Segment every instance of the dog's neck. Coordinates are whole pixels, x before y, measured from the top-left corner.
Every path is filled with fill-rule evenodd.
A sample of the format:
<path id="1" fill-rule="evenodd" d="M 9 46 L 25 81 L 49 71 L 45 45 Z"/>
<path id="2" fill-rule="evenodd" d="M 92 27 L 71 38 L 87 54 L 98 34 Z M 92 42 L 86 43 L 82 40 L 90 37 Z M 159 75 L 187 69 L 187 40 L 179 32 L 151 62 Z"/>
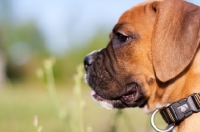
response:
<path id="1" fill-rule="evenodd" d="M 191 66 L 190 70 L 185 74 L 188 74 L 185 79 L 185 83 L 181 89 L 181 93 L 184 93 L 184 95 L 189 95 L 193 93 L 200 93 L 200 52 L 199 48 Z M 199 113 L 195 113 L 190 116 L 180 123 L 175 129 L 176 131 L 181 132 L 191 132 L 195 130 L 196 131 L 200 131 L 200 121 L 199 123 L 200 115 L 200 111 Z M 187 93 L 184 92 L 188 91 L 187 92 Z M 188 90 L 183 90 L 186 89 Z"/>
<path id="2" fill-rule="evenodd" d="M 183 76 L 182 76 L 177 79 L 179 80 L 177 80 L 168 87 L 166 91 L 165 89 L 165 93 L 163 96 L 162 101 L 170 100 L 171 102 L 169 103 L 172 103 L 176 101 L 181 99 L 186 98 L 190 95 L 194 93 L 200 93 L 200 52 L 199 48 L 195 57 L 191 65 L 186 73 L 182 73 L 187 75 Z M 195 113 L 190 116 L 180 123 L 175 129 L 178 132 L 191 132 L 195 130 L 196 131 L 200 131 L 200 121 L 199 123 L 200 115 L 200 111 L 199 113 Z M 177 92 L 172 92 L 175 90 Z M 172 96 L 173 94 L 177 94 L 173 96 Z M 186 83 L 181 83 L 184 82 Z M 172 97 L 174 98 L 169 98 Z"/>
<path id="3" fill-rule="evenodd" d="M 193 114 L 180 123 L 179 125 L 175 127 L 175 131 L 178 132 L 195 132 L 193 131 L 198 132 L 200 131 L 200 123 L 199 121 L 200 117 L 200 113 L 195 113 Z"/>

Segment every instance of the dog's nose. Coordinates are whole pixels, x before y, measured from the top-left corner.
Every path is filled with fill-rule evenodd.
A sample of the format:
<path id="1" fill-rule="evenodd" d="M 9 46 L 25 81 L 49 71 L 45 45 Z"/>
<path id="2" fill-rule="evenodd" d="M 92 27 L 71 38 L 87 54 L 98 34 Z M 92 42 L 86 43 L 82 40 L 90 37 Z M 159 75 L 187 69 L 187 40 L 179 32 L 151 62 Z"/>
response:
<path id="1" fill-rule="evenodd" d="M 84 59 L 84 67 L 86 71 L 88 70 L 89 66 L 91 66 L 94 60 L 92 56 L 93 55 L 87 55 Z"/>
<path id="2" fill-rule="evenodd" d="M 84 67 L 87 72 L 89 68 L 96 59 L 97 58 L 97 54 L 101 51 L 100 50 L 96 50 L 87 55 L 84 59 Z"/>

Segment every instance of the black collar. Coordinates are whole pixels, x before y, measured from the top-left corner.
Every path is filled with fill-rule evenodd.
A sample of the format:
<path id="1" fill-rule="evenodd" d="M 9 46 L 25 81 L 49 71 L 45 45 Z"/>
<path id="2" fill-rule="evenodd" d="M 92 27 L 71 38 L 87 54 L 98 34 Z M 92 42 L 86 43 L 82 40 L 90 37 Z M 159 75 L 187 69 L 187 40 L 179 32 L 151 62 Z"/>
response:
<path id="1" fill-rule="evenodd" d="M 195 93 L 191 95 L 187 98 L 181 99 L 180 101 L 173 103 L 168 106 L 163 108 L 163 109 L 160 110 L 160 113 L 165 121 L 168 125 L 173 124 L 178 124 L 186 118 L 192 114 L 200 111 L 200 93 Z"/>

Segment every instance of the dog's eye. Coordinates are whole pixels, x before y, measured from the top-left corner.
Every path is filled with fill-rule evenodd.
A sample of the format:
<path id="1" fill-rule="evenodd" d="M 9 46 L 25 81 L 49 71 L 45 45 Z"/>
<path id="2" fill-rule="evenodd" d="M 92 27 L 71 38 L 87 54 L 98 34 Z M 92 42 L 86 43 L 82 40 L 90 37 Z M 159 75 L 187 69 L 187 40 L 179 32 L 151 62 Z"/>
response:
<path id="1" fill-rule="evenodd" d="M 116 37 L 118 41 L 118 42 L 123 43 L 127 41 L 128 40 L 128 36 L 126 36 L 120 33 L 116 33 Z"/>

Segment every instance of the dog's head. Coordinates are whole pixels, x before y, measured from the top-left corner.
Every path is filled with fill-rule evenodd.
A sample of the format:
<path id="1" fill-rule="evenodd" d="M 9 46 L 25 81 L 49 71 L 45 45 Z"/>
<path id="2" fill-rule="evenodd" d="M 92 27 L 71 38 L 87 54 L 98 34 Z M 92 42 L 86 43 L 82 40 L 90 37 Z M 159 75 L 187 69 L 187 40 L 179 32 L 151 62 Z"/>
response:
<path id="1" fill-rule="evenodd" d="M 110 35 L 110 41 L 106 48 L 91 53 L 85 57 L 84 62 L 86 73 L 86 80 L 93 90 L 91 92 L 95 99 L 100 102 L 101 105 L 107 108 L 116 108 L 135 107 L 137 106 L 142 107 L 147 104 L 148 105 L 153 103 L 157 104 L 165 91 L 165 87 L 170 81 L 175 79 L 186 69 L 191 62 L 195 54 L 199 41 L 199 16 L 200 12 L 199 7 L 183 1 L 181 0 L 168 0 L 164 1 L 154 1 L 143 3 L 128 10 L 119 18 L 118 22 L 114 27 Z"/>

